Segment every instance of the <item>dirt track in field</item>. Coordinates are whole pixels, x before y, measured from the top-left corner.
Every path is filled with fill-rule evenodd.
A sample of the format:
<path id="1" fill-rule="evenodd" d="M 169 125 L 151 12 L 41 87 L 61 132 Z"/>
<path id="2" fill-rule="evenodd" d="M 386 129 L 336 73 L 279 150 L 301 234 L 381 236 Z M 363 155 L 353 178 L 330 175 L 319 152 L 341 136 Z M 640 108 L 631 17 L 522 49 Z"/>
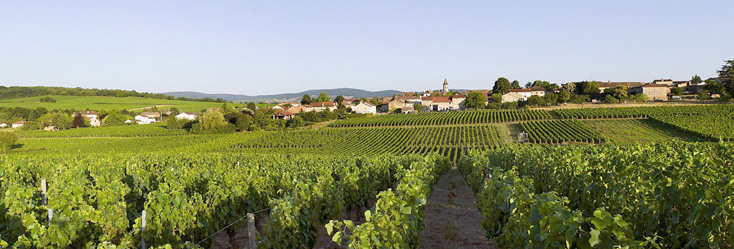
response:
<path id="1" fill-rule="evenodd" d="M 435 248 L 439 249 L 468 248 L 499 248 L 494 242 L 487 239 L 485 230 L 481 227 L 481 222 L 484 218 L 476 207 L 476 199 L 471 189 L 460 172 L 454 168 L 442 176 L 436 185 L 432 194 L 427 203 L 425 210 L 424 229 L 420 232 L 419 248 Z"/>

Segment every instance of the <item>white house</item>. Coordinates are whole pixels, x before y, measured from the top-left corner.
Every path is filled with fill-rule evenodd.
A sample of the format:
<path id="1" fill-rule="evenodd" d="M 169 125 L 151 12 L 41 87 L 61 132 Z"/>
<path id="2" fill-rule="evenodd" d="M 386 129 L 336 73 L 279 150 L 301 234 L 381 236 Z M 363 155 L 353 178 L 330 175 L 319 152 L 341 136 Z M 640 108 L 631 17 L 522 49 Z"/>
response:
<path id="1" fill-rule="evenodd" d="M 352 107 L 352 109 L 355 113 L 362 114 L 370 113 L 372 114 L 376 114 L 377 111 L 376 106 L 373 105 L 369 103 L 363 101 L 356 105 Z"/>
<path id="2" fill-rule="evenodd" d="M 522 101 L 526 101 L 532 94 L 531 90 L 527 89 L 512 89 L 507 93 L 502 95 L 502 102 L 516 102 L 522 100 Z"/>
<path id="3" fill-rule="evenodd" d="M 14 128 L 18 128 L 24 126 L 24 123 L 26 122 L 22 121 L 18 121 L 13 123 L 12 123 L 11 127 Z"/>
<path id="4" fill-rule="evenodd" d="M 138 124 L 142 124 L 140 125 L 147 124 L 156 123 L 156 120 L 153 118 L 149 118 L 151 117 L 141 115 L 137 115 L 136 117 L 135 115 L 135 122 Z"/>
<path id="5" fill-rule="evenodd" d="M 94 118 L 98 118 L 98 112 L 94 111 L 83 111 L 79 113 L 85 118 L 90 119 Z"/>
<path id="6" fill-rule="evenodd" d="M 90 126 L 93 127 L 97 127 L 101 126 L 101 121 L 95 117 L 89 120 L 90 122 Z"/>
<path id="7" fill-rule="evenodd" d="M 187 112 L 183 112 L 175 116 L 176 119 L 182 119 L 191 120 L 195 120 L 196 118 L 196 114 L 194 113 Z"/>
<path id="8" fill-rule="evenodd" d="M 9 126 L 5 123 L 0 123 L 0 128 L 6 128 Z"/>

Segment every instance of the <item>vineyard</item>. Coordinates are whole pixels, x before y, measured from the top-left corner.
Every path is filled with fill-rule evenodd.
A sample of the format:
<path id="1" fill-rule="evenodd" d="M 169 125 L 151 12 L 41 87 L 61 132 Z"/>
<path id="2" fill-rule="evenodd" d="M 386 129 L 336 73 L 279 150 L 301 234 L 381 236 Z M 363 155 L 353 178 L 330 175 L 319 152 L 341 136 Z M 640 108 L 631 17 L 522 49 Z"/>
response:
<path id="1" fill-rule="evenodd" d="M 519 124 L 522 130 L 528 134 L 529 141 L 533 143 L 547 143 L 551 144 L 556 143 L 574 142 L 595 143 L 602 143 L 607 139 L 600 133 L 592 129 L 587 125 L 578 121 L 572 120 L 554 120 L 552 121 L 536 121 L 522 122 Z"/>
<path id="2" fill-rule="evenodd" d="M 536 120 L 548 119 L 552 118 L 551 113 L 546 111 L 528 110 L 471 110 L 469 111 L 434 113 L 422 113 L 407 115 L 383 115 L 372 117 L 341 120 L 331 124 L 330 127 L 338 128 L 349 127 L 397 126 L 420 126 L 443 125 L 479 124 Z"/>
<path id="3" fill-rule="evenodd" d="M 690 141 L 706 141 L 709 140 L 692 133 L 683 131 L 670 124 L 659 122 L 653 120 L 633 119 L 623 119 L 619 120 L 585 120 L 584 122 L 594 129 L 600 132 L 614 143 L 619 144 L 632 144 L 656 142 L 666 142 L 675 140 Z"/>
<path id="4" fill-rule="evenodd" d="M 350 248 L 417 247 L 425 216 L 424 210 L 438 178 L 455 164 L 476 194 L 476 205 L 484 219 L 482 230 L 503 248 L 733 248 L 734 180 L 734 144 L 726 141 L 734 138 L 734 108 L 730 105 L 666 107 L 572 109 L 549 111 L 513 111 L 491 110 L 363 117 L 340 120 L 325 128 L 193 135 L 182 129 L 165 129 L 164 124 L 72 129 L 57 132 L 15 131 L 21 138 L 0 161 L 0 248 L 141 248 L 143 239 L 148 247 L 213 248 L 213 234 L 235 236 L 246 213 L 258 213 L 257 239 L 261 248 L 312 248 L 326 239 Z M 530 145 L 511 144 L 517 131 L 529 134 Z M 474 196 L 469 187 L 464 187 L 467 196 Z M 48 183 L 45 195 L 41 183 Z M 351 213 L 361 213 L 357 221 Z M 143 210 L 146 226 L 143 230 Z"/>
<path id="5" fill-rule="evenodd" d="M 318 230 L 331 219 L 339 218 L 344 209 L 359 206 L 378 195 L 378 202 L 409 202 L 423 198 L 431 191 L 429 183 L 448 167 L 448 159 L 438 156 L 418 157 L 404 156 L 346 157 L 303 155 L 275 156 L 229 153 L 186 155 L 178 154 L 125 154 L 86 156 L 63 154 L 44 156 L 1 156 L 0 199 L 2 211 L 0 215 L 0 245 L 27 248 L 76 248 L 114 245 L 128 247 L 140 247 L 142 239 L 150 246 L 172 245 L 177 248 L 207 247 L 206 237 L 247 213 L 265 209 L 269 210 L 260 239 L 264 248 L 289 248 L 313 246 Z M 390 205 L 377 210 L 372 219 L 379 219 L 381 212 L 392 212 Z M 47 198 L 41 195 L 41 178 L 48 183 Z M 405 217 L 411 219 L 420 214 L 420 205 L 413 205 L 414 213 Z M 141 227 L 143 209 L 147 215 L 145 231 Z M 397 181 L 399 186 L 395 191 L 387 190 Z"/>
<path id="6" fill-rule="evenodd" d="M 474 152 L 461 159 L 459 166 L 477 193 L 478 201 L 477 205 L 486 218 L 484 225 L 488 235 L 493 238 L 504 248 L 522 248 L 555 247 L 559 245 L 582 248 L 600 247 L 604 248 L 621 247 L 704 248 L 730 248 L 734 246 L 734 224 L 731 219 L 734 214 L 734 161 L 734 143 L 706 144 L 677 142 L 643 146 L 618 147 L 613 146 L 549 147 L 528 146 L 522 147 L 505 147 L 487 152 Z"/>
<path id="7" fill-rule="evenodd" d="M 159 124 L 139 125 L 109 126 L 103 127 L 83 128 L 64 130 L 52 132 L 37 130 L 23 130 L 15 132 L 21 137 L 26 138 L 61 138 L 84 137 L 142 137 L 165 136 L 170 136 L 185 135 L 189 133 L 182 129 L 166 129 L 165 124 L 157 123 Z"/>

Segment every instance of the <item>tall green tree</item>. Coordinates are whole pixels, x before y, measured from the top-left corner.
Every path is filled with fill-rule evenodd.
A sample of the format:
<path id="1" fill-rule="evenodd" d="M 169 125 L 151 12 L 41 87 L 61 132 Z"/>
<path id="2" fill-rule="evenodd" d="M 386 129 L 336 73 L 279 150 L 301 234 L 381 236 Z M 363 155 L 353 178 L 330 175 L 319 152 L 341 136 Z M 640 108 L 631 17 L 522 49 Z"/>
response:
<path id="1" fill-rule="evenodd" d="M 718 70 L 719 76 L 720 77 L 724 79 L 723 84 L 729 94 L 734 96 L 734 60 L 727 60 L 723 66 L 722 64 L 722 69 Z"/>
<path id="2" fill-rule="evenodd" d="M 331 101 L 331 99 L 328 95 L 328 94 L 324 92 L 320 92 L 319 96 L 316 101 L 317 102 L 327 102 Z"/>
<path id="3" fill-rule="evenodd" d="M 465 106 L 466 108 L 479 109 L 484 108 L 487 101 L 486 97 L 483 93 L 479 92 L 470 92 L 467 96 L 466 100 L 465 101 Z"/>
<path id="4" fill-rule="evenodd" d="M 64 129 L 71 128 L 73 124 L 73 120 L 67 113 L 61 112 L 54 112 L 45 114 L 38 119 L 45 126 L 55 126 L 60 129 Z"/>
<path id="5" fill-rule="evenodd" d="M 725 87 L 717 80 L 713 78 L 710 78 L 705 80 L 705 84 L 706 84 L 705 88 L 711 93 L 716 93 L 720 94 L 725 93 Z"/>
<path id="6" fill-rule="evenodd" d="M 312 99 L 310 95 L 309 94 L 305 94 L 302 98 L 302 99 L 300 103 L 304 105 L 307 105 L 311 103 L 312 101 Z M 250 108 L 251 110 L 255 110 L 251 108 Z M 248 107 L 249 108 L 249 104 Z"/>
<path id="7" fill-rule="evenodd" d="M 341 95 L 337 96 L 334 100 L 334 101 L 337 105 L 342 106 L 343 104 L 343 102 L 345 98 Z"/>
<path id="8" fill-rule="evenodd" d="M 703 82 L 700 76 L 698 75 L 694 75 L 691 79 L 691 83 L 696 84 L 701 83 Z"/>
<path id="9" fill-rule="evenodd" d="M 506 94 L 505 93 L 509 92 L 510 89 L 513 89 L 513 87 L 509 80 L 503 77 L 499 77 L 495 82 L 492 90 L 493 90 L 494 93 Z"/>
<path id="10" fill-rule="evenodd" d="M 519 89 L 521 88 L 520 83 L 518 80 L 513 80 L 511 83 L 512 90 L 513 89 Z"/>
<path id="11" fill-rule="evenodd" d="M 570 92 L 567 90 L 561 90 L 559 94 L 558 101 L 560 103 L 565 103 L 569 101 L 571 97 L 571 92 Z"/>
<path id="12" fill-rule="evenodd" d="M 82 117 L 81 112 L 77 112 L 75 116 L 74 117 L 72 126 L 75 128 L 85 127 L 85 120 L 83 116 Z"/>

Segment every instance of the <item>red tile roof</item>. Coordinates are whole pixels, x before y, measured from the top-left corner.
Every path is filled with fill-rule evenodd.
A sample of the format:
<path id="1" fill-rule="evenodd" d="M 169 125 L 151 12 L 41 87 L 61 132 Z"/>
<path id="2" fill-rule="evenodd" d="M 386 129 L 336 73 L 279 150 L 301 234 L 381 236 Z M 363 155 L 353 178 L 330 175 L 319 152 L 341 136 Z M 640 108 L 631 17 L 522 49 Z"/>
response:
<path id="1" fill-rule="evenodd" d="M 531 92 L 531 90 L 529 89 L 510 89 L 509 92 Z"/>
<path id="2" fill-rule="evenodd" d="M 313 102 L 308 105 L 311 107 L 331 107 L 335 106 L 334 102 L 328 101 L 330 102 Z"/>
<path id="3" fill-rule="evenodd" d="M 647 84 L 645 85 L 641 86 L 643 87 L 668 87 L 667 85 L 655 84 Z"/>
<path id="4" fill-rule="evenodd" d="M 433 102 L 450 102 L 449 98 L 447 97 L 433 97 Z"/>

